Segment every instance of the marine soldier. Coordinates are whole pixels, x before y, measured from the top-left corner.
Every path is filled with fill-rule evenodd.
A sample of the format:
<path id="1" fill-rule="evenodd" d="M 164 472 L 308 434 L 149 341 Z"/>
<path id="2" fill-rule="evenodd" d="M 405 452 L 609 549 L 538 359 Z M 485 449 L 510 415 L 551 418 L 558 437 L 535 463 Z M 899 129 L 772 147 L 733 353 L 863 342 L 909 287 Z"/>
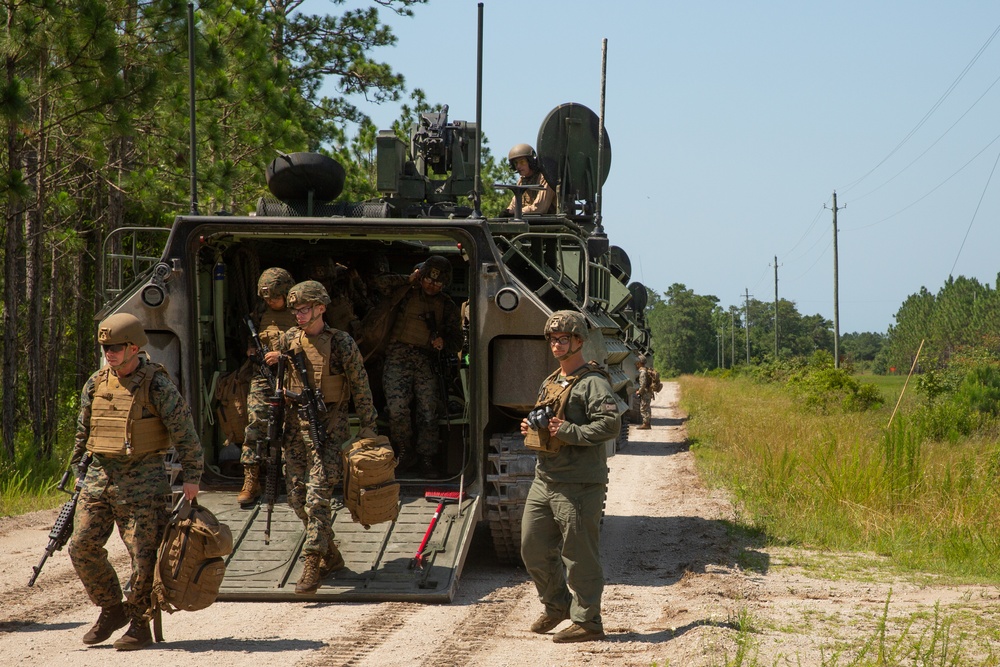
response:
<path id="1" fill-rule="evenodd" d="M 619 407 L 606 373 L 594 363 L 584 363 L 582 348 L 587 335 L 587 322 L 579 312 L 558 310 L 549 317 L 542 330 L 560 367 L 543 382 L 535 407 L 520 426 L 527 446 L 537 451 L 535 477 L 527 496 L 521 526 L 521 555 L 545 610 L 529 628 L 535 633 L 547 633 L 568 618 L 573 624 L 553 636 L 554 643 L 598 640 L 605 638 L 601 614 L 601 599 L 604 581 L 599 549 L 599 532 L 608 479 L 606 442 L 616 439 L 620 428 Z"/>
<path id="2" fill-rule="evenodd" d="M 314 594 L 323 578 L 344 566 L 344 560 L 334 541 L 331 504 L 334 488 L 341 475 L 341 445 L 351 436 L 348 415 L 348 401 L 353 399 L 360 430 L 375 434 L 377 415 L 362 357 L 354 341 L 348 333 L 326 326 L 323 317 L 330 300 L 325 288 L 318 281 L 308 280 L 291 287 L 287 295 L 288 306 L 294 314 L 297 324 L 282 335 L 279 348 L 288 355 L 303 353 L 311 387 L 321 395 L 326 409 L 321 414 L 322 423 L 316 426 L 325 442 L 315 444 L 310 436 L 310 425 L 292 403 L 286 411 L 285 434 L 285 463 L 288 504 L 305 525 L 304 566 L 295 588 L 297 594 Z M 293 396 L 303 390 L 302 379 L 292 366 L 285 381 L 285 387 Z"/>
<path id="3" fill-rule="evenodd" d="M 356 271 L 326 256 L 312 258 L 306 262 L 306 277 L 320 283 L 326 291 L 330 300 L 324 316 L 325 323 L 332 328 L 345 331 L 357 340 L 359 332 L 360 321 L 357 313 L 361 280 Z"/>
<path id="4" fill-rule="evenodd" d="M 113 644 L 117 650 L 143 649 L 152 642 L 149 624 L 152 590 L 157 551 L 167 519 L 166 502 L 170 489 L 164 470 L 164 452 L 172 446 L 182 467 L 183 495 L 190 501 L 197 496 L 203 468 L 202 450 L 189 407 L 162 365 L 153 362 L 140 350 L 149 342 L 141 322 L 131 314 L 114 314 L 99 323 L 98 340 L 103 348 L 106 365 L 89 378 L 82 391 L 72 463 L 78 467 L 86 451 L 93 453 L 75 515 L 75 531 L 69 547 L 70 559 L 92 602 L 103 609 L 97 621 L 82 638 L 88 646 L 106 641 L 114 631 L 130 623 L 128 630 Z M 130 594 L 124 602 L 119 578 L 110 563 L 105 546 L 116 524 L 131 558 Z"/>
<path id="5" fill-rule="evenodd" d="M 267 438 L 270 413 L 267 398 L 275 389 L 262 370 L 258 366 L 251 381 L 247 402 L 248 419 L 240 460 L 244 470 L 244 484 L 236 500 L 244 510 L 252 508 L 261 495 L 260 468 L 256 454 L 258 445 Z M 278 346 L 281 335 L 297 323 L 286 303 L 287 292 L 296 283 L 290 273 L 283 268 L 273 267 L 263 271 L 258 281 L 258 295 L 264 300 L 265 308 L 255 324 L 264 354 L 263 362 L 272 367 L 276 365 L 281 353 Z M 256 347 L 251 340 L 247 353 L 251 356 L 256 354 Z"/>
<path id="6" fill-rule="evenodd" d="M 637 386 L 636 395 L 640 401 L 639 410 L 642 421 L 641 425 L 637 426 L 636 429 L 647 430 L 651 429 L 651 400 L 653 395 L 652 386 L 652 378 L 646 366 L 647 359 L 645 355 L 640 354 L 637 358 L 636 366 L 638 370 Z"/>
<path id="7" fill-rule="evenodd" d="M 414 450 L 413 417 L 416 422 L 416 451 L 420 473 L 428 478 L 438 475 L 434 460 L 439 448 L 439 420 L 447 406 L 442 405 L 441 382 L 446 382 L 441 355 L 455 356 L 463 346 L 459 309 L 449 296 L 442 291 L 452 280 L 451 263 L 444 256 L 434 255 L 429 257 L 408 276 L 383 276 L 378 282 L 382 290 L 399 290 L 402 285 L 409 285 L 396 307 L 396 318 L 386 346 L 383 380 L 391 439 L 404 468 L 410 465 L 410 456 Z"/>
<path id="8" fill-rule="evenodd" d="M 521 214 L 547 214 L 555 212 L 555 192 L 548 183 L 541 169 L 535 150 L 528 144 L 522 143 L 516 145 L 509 150 L 508 161 L 511 169 L 520 175 L 517 185 L 540 185 L 544 188 L 538 191 L 531 190 L 521 193 Z M 516 208 L 516 202 L 517 196 L 515 194 L 503 215 L 507 217 L 514 215 Z"/>

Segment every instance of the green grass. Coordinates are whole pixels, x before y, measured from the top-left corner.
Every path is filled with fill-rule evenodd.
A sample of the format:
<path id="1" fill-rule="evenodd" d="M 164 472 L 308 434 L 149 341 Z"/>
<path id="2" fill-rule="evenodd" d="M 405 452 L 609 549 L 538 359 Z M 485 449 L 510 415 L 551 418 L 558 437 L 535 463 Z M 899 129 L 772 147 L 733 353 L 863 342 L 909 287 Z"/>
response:
<path id="1" fill-rule="evenodd" d="M 875 412 L 821 415 L 801 409 L 777 386 L 686 376 L 682 378 L 682 406 L 689 414 L 688 428 L 700 466 L 709 482 L 732 489 L 737 498 L 742 519 L 749 527 L 763 532 L 772 543 L 788 543 L 833 550 L 870 552 L 886 558 L 887 564 L 902 571 L 927 572 L 966 581 L 1000 582 L 1000 523 L 996 513 L 1000 492 L 996 481 L 1000 467 L 1000 443 L 973 441 L 956 444 L 923 442 L 909 425 L 902 407 L 891 429 L 886 428 L 895 400 Z"/>

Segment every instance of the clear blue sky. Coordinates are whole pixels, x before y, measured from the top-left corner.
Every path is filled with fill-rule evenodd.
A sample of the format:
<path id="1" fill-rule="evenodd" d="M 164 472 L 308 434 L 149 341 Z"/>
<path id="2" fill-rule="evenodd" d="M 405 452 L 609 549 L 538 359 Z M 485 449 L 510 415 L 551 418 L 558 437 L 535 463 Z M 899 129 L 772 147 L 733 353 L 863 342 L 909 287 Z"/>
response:
<path id="1" fill-rule="evenodd" d="M 496 155 L 518 142 L 535 143 L 539 125 L 553 106 L 572 101 L 599 109 L 601 40 L 608 38 L 606 120 L 614 157 L 604 194 L 604 222 L 612 242 L 630 253 L 635 278 L 660 294 L 675 282 L 720 299 L 721 306 L 742 305 L 745 290 L 762 302 L 774 299 L 774 259 L 777 255 L 779 297 L 795 302 L 800 312 L 833 318 L 832 192 L 837 190 L 839 210 L 840 332 L 886 331 L 903 300 L 923 287 L 937 293 L 949 275 L 974 277 L 995 287 L 1000 263 L 1000 168 L 991 177 L 1000 149 L 1000 72 L 1000 14 L 1000 1 L 843 0 L 839 2 L 773 1 L 485 0 L 483 129 Z M 477 3 L 473 0 L 431 0 L 406 20 L 382 11 L 400 41 L 396 46 L 372 54 L 406 76 L 407 89 L 422 87 L 431 103 L 448 103 L 452 120 L 475 120 Z M 380 128 L 390 126 L 398 107 L 365 107 Z M 349 0 L 345 8 L 370 4 Z"/>

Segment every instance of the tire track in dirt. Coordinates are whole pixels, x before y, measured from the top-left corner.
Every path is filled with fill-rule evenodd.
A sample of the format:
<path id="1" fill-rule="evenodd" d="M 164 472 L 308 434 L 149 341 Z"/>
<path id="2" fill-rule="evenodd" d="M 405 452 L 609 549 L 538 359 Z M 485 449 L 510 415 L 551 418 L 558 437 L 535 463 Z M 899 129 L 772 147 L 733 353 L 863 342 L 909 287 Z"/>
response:
<path id="1" fill-rule="evenodd" d="M 425 657 L 421 663 L 422 667 L 462 667 L 475 664 L 474 657 L 485 646 L 491 644 L 495 641 L 498 628 L 505 626 L 514 611 L 533 590 L 529 585 L 510 580 L 472 605 L 470 611 L 460 622 L 453 632 L 440 643 L 434 651 Z"/>
<path id="2" fill-rule="evenodd" d="M 371 616 L 372 621 L 357 625 L 350 633 L 338 636 L 296 665 L 303 667 L 327 667 L 334 665 L 346 667 L 356 665 L 374 650 L 383 644 L 388 637 L 405 626 L 409 619 L 425 606 L 417 603 L 383 603 L 376 606 Z"/>

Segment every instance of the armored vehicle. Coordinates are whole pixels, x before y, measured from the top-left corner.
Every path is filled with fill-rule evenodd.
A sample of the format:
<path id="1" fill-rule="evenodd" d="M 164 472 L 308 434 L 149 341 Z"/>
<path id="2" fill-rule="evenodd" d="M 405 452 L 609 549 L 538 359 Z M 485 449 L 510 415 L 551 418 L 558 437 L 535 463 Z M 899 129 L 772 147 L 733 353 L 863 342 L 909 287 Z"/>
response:
<path id="1" fill-rule="evenodd" d="M 235 499 L 242 473 L 233 470 L 240 443 L 225 440 L 219 425 L 217 386 L 247 360 L 248 334 L 244 320 L 257 304 L 257 278 L 264 269 L 281 266 L 297 279 L 326 279 L 332 297 L 344 297 L 357 320 L 380 299 L 372 288 L 381 273 L 408 274 L 430 254 L 446 257 L 453 272 L 448 292 L 463 314 L 464 350 L 442 362 L 441 400 L 448 405 L 439 427 L 442 446 L 433 481 L 416 473 L 398 473 L 402 488 L 398 520 L 363 528 L 343 508 L 336 511 L 334 528 L 348 567 L 325 579 L 311 600 L 451 600 L 477 523 L 486 522 L 500 560 L 519 561 L 519 522 L 533 474 L 534 456 L 524 448 L 518 426 L 534 402 L 540 382 L 556 365 L 540 332 L 547 316 L 557 309 L 575 309 L 585 314 L 592 329 L 584 355 L 607 366 L 626 415 L 634 397 L 635 354 L 652 354 L 643 312 L 645 287 L 630 281 L 631 266 L 624 250 L 610 245 L 594 209 L 595 192 L 609 171 L 610 143 L 604 143 L 604 168 L 598 169 L 598 118 L 578 103 L 556 107 L 543 122 L 537 140 L 539 158 L 558 195 L 556 214 L 487 219 L 458 201 L 474 189 L 477 125 L 447 119 L 447 109 L 421 116 L 406 143 L 390 131 L 377 138 L 377 202 L 338 202 L 344 181 L 343 167 L 324 155 L 301 153 L 279 156 L 267 169 L 270 197 L 262 198 L 249 214 L 180 215 L 169 229 L 118 229 L 105 256 L 108 301 L 99 318 L 114 312 L 133 312 L 148 326 L 149 356 L 167 367 L 189 401 L 201 433 L 207 465 L 201 501 L 232 527 L 236 542 L 219 599 L 304 599 L 292 592 L 301 566 L 302 525 L 281 498 L 275 507 L 268 545 L 263 538 L 264 506 L 241 510 Z M 443 492 L 459 501 L 446 503 L 416 568 L 411 565 Z M 379 411 L 384 415 L 378 358 L 366 360 Z"/>

